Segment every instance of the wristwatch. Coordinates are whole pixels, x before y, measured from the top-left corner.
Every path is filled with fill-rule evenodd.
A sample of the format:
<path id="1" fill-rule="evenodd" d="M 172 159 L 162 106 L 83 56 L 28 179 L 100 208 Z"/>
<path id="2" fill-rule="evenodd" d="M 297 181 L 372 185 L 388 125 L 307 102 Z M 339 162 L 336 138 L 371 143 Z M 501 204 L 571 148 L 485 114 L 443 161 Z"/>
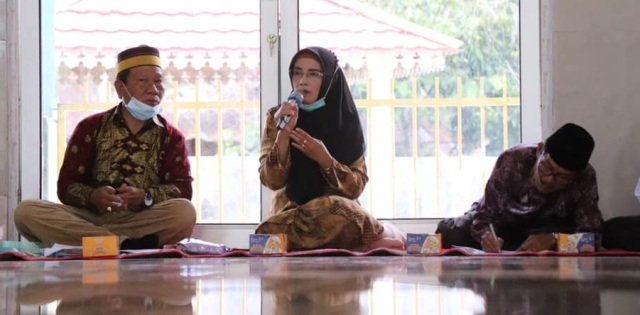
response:
<path id="1" fill-rule="evenodd" d="M 144 203 L 144 207 L 148 208 L 152 206 L 153 204 L 153 198 L 149 190 L 145 189 Z"/>

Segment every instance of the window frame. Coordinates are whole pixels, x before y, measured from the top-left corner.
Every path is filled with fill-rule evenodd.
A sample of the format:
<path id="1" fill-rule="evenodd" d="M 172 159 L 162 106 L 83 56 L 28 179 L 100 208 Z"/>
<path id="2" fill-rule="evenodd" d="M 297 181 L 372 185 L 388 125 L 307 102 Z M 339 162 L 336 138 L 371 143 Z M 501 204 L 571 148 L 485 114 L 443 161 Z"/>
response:
<path id="1" fill-rule="evenodd" d="M 41 167 L 34 167 L 34 165 L 41 166 L 41 102 L 42 87 L 41 80 L 41 67 L 33 67 L 33 63 L 40 65 L 41 56 L 40 7 L 40 0 L 16 0 L 18 16 L 18 64 L 19 70 L 18 87 L 20 100 L 19 104 L 20 128 L 19 139 L 10 139 L 10 141 L 19 140 L 20 144 L 19 152 L 20 156 L 19 161 L 19 189 L 20 193 L 18 202 L 27 199 L 40 198 L 41 176 Z M 33 128 L 34 122 L 38 122 L 38 128 Z M 40 154 L 31 154 L 35 151 Z"/>
<path id="2" fill-rule="evenodd" d="M 9 89 L 18 89 L 19 100 L 20 130 L 18 134 L 9 133 L 10 141 L 19 141 L 18 156 L 19 172 L 16 187 L 9 187 L 9 191 L 19 191 L 17 201 L 41 198 L 42 155 L 41 140 L 42 117 L 41 113 L 43 77 L 41 67 L 32 67 L 33 64 L 41 64 L 42 57 L 41 53 L 43 36 L 40 29 L 41 19 L 40 10 L 41 0 L 11 0 L 18 9 L 17 28 L 19 71 L 19 80 L 15 83 L 9 83 Z M 288 62 L 297 50 L 299 41 L 298 24 L 298 1 L 260 1 L 261 11 L 260 15 L 261 65 L 261 130 L 267 110 L 279 102 L 290 90 L 289 80 L 287 74 Z M 541 58 L 545 57 L 540 54 L 541 40 L 540 34 L 541 26 L 540 1 L 520 1 L 520 51 L 521 73 L 521 142 L 538 142 L 550 121 L 551 106 L 541 107 Z M 248 237 L 256 228 L 257 224 L 198 224 L 193 237 L 225 244 L 232 247 L 246 248 Z M 439 219 L 399 219 L 391 220 L 405 232 L 426 232 L 434 231 Z M 271 191 L 262 185 L 261 192 L 261 211 L 263 219 L 268 215 L 271 202 Z M 266 39 L 266 37 L 271 33 L 280 35 L 272 52 Z M 273 73 L 278 73 L 278 80 L 272 80 Z M 38 128 L 33 128 L 33 122 L 38 122 Z M 31 154 L 36 151 L 40 154 Z"/>

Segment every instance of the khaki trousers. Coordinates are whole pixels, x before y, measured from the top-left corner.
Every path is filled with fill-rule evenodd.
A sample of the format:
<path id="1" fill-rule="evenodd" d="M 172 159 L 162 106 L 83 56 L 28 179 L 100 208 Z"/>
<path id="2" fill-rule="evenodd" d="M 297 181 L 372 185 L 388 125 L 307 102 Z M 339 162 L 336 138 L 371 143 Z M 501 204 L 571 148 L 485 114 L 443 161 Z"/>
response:
<path id="1" fill-rule="evenodd" d="M 190 200 L 179 198 L 161 202 L 140 212 L 125 212 L 97 214 L 87 209 L 41 200 L 29 200 L 21 202 L 16 209 L 14 216 L 17 229 L 27 240 L 34 242 L 41 242 L 47 245 L 55 243 L 77 246 L 82 245 L 82 237 L 115 235 L 120 237 L 120 243 L 126 239 L 137 239 L 149 234 L 156 234 L 159 238 L 159 246 L 176 243 L 183 239 L 191 236 L 196 222 L 196 214 L 195 209 Z"/>

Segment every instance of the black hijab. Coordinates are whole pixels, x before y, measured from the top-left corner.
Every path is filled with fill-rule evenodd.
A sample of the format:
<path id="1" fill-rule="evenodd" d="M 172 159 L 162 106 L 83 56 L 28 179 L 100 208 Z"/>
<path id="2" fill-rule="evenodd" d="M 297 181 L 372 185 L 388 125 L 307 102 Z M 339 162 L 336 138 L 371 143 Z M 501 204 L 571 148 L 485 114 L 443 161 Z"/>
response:
<path id="1" fill-rule="evenodd" d="M 318 95 L 319 99 L 326 95 L 325 100 L 326 105 L 313 111 L 307 112 L 300 109 L 296 128 L 300 128 L 313 137 L 322 141 L 333 158 L 344 165 L 350 165 L 363 155 L 365 151 L 365 143 L 361 124 L 356 106 L 342 70 L 339 66 L 337 57 L 329 50 L 319 47 L 309 47 L 299 51 L 293 56 L 289 68 L 290 79 L 296 61 L 302 53 L 310 53 L 315 56 L 320 63 L 323 73 L 322 84 Z M 303 204 L 322 195 L 325 182 L 320 166 L 314 161 L 295 148 L 291 147 L 291 155 L 292 163 L 286 189 L 287 198 L 299 204 Z"/>

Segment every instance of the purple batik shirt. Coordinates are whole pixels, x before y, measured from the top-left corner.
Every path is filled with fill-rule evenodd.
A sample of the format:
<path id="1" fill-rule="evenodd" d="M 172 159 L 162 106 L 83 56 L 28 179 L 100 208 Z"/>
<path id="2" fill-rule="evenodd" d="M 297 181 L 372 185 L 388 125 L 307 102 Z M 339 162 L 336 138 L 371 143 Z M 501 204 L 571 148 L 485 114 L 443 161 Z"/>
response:
<path id="1" fill-rule="evenodd" d="M 491 175 L 486 185 L 484 196 L 471 207 L 476 211 L 471 227 L 471 236 L 480 243 L 482 235 L 489 231 L 490 222 L 495 226 L 526 226 L 534 217 L 536 221 L 555 220 L 561 220 L 568 223 L 575 230 L 571 233 L 590 232 L 594 233 L 598 244 L 601 238 L 601 231 L 603 220 L 598 205 L 599 200 L 595 170 L 589 164 L 584 171 L 579 172 L 566 189 L 556 193 L 544 194 L 538 192 L 532 181 L 532 177 L 537 158 L 536 145 L 517 145 L 503 152 L 498 158 Z"/>

